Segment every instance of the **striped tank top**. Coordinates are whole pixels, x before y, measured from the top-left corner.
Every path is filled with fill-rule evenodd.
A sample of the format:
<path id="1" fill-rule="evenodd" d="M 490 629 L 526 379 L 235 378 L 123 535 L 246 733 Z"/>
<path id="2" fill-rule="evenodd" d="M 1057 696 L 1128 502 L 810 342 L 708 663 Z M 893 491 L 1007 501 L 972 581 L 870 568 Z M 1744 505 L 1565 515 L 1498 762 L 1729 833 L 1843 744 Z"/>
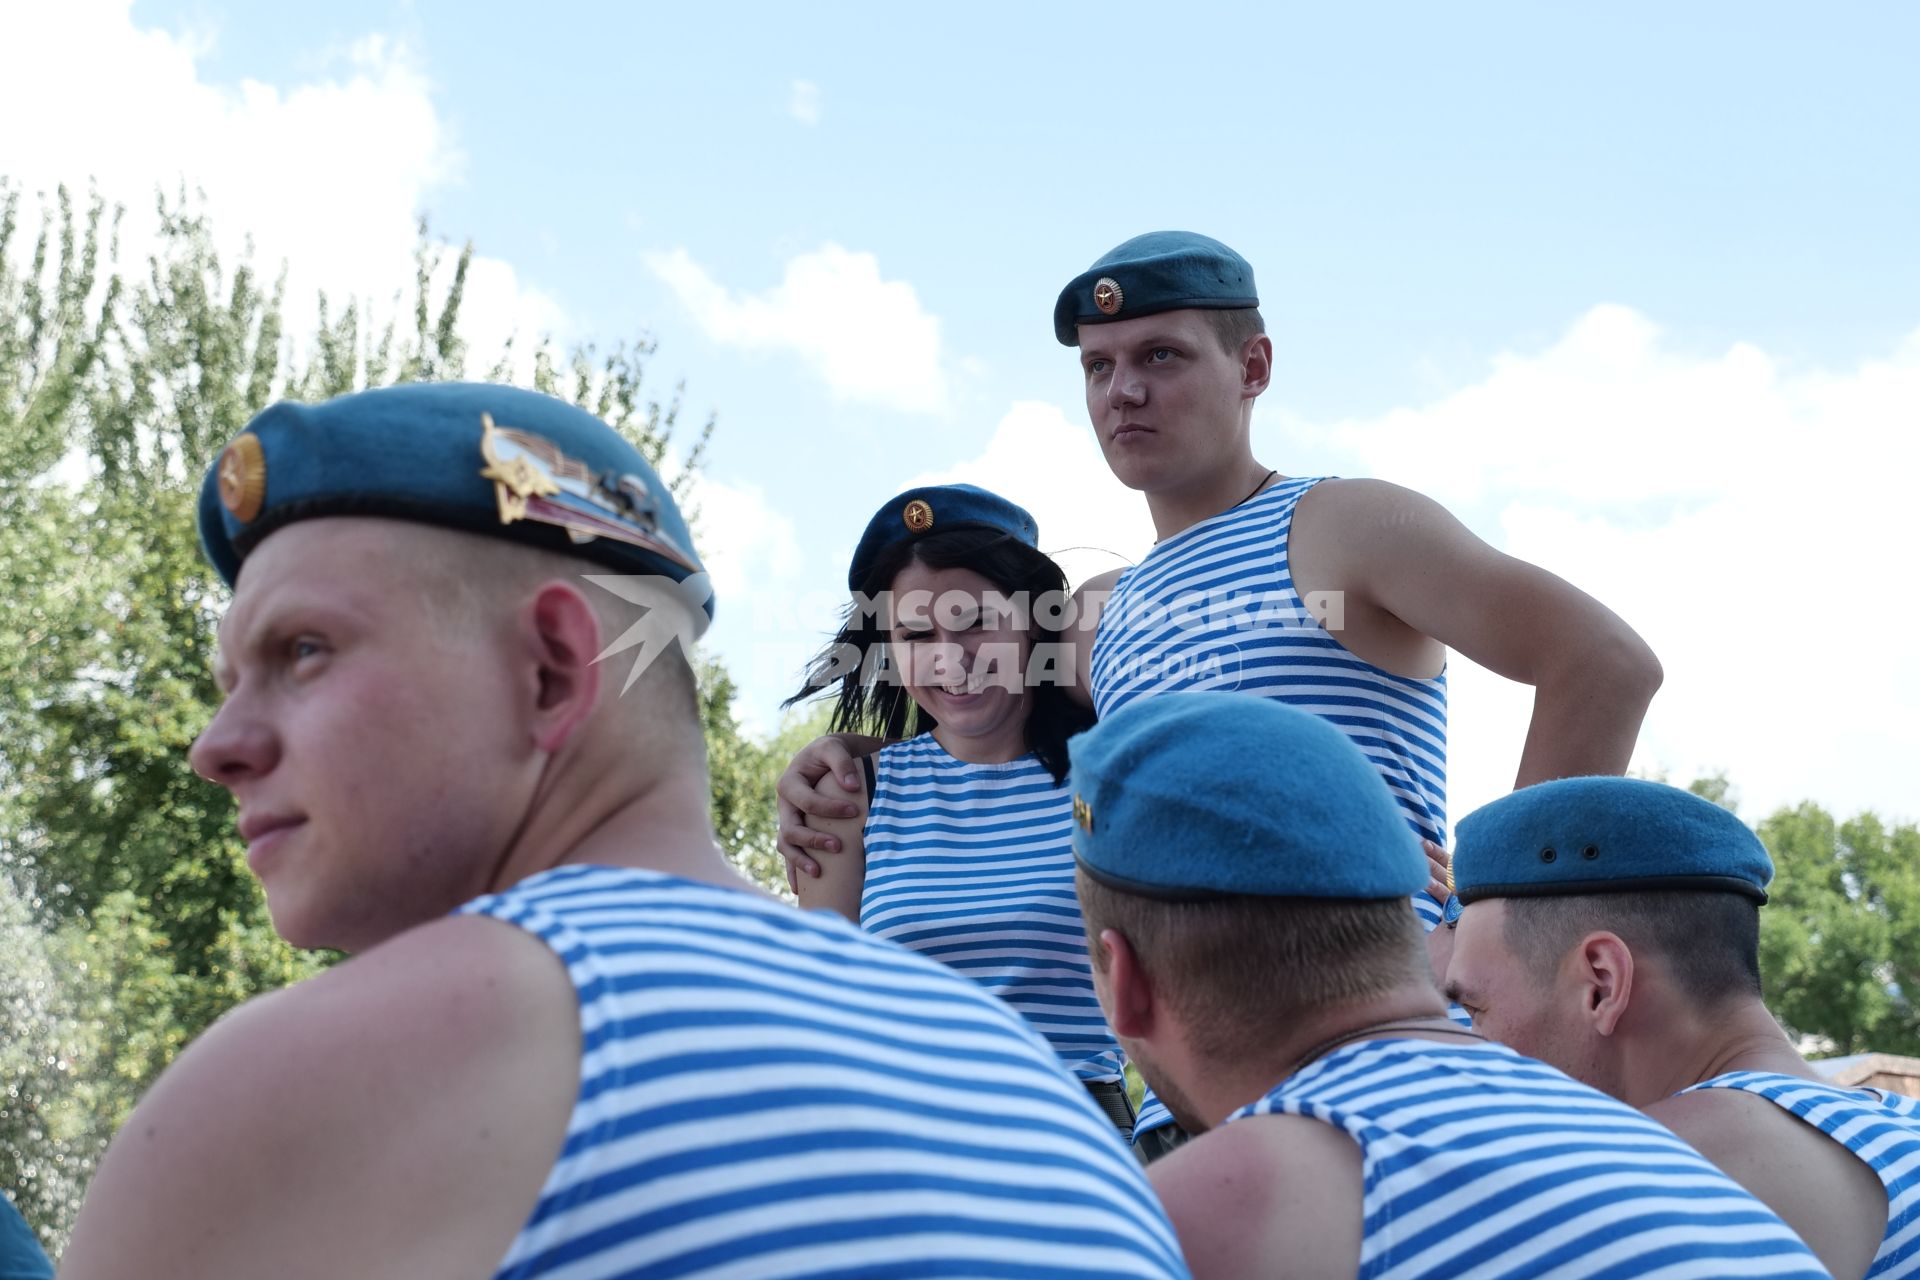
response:
<path id="1" fill-rule="evenodd" d="M 1107 1027 L 1093 990 L 1087 944 L 1073 879 L 1071 793 L 1031 754 L 1003 764 L 974 764 L 955 759 L 928 733 L 879 751 L 865 832 L 866 870 L 859 917 L 867 931 L 952 967 L 1010 1005 L 1050 1042 L 1066 1069 L 1085 1081 L 1115 1081 L 1122 1077 L 1123 1052 Z"/>
<path id="2" fill-rule="evenodd" d="M 1920 1275 L 1920 1100 L 1873 1089 L 1848 1089 L 1777 1073 L 1739 1071 L 1720 1075 L 1686 1090 L 1731 1089 L 1761 1096 L 1831 1137 L 1869 1166 L 1888 1191 L 1888 1223 L 1883 1240 L 1865 1280 L 1909 1280 Z"/>
<path id="3" fill-rule="evenodd" d="M 773 900 L 637 869 L 563 866 L 460 909 L 513 923 L 541 939 L 564 961 L 579 997 L 583 1051 L 580 1086 L 563 1146 L 536 1206 L 496 1273 L 500 1279 L 600 1280 L 615 1277 L 921 1277 L 934 1276 L 1180 1277 L 1187 1274 L 1164 1216 L 1130 1154 L 1081 1086 L 1060 1071 L 1049 1048 L 1012 1012 L 945 968 L 869 936 L 829 913 L 797 911 Z"/>
<path id="4" fill-rule="evenodd" d="M 1101 719 L 1138 698 L 1174 691 L 1223 690 L 1267 696 L 1319 715 L 1341 728 L 1379 770 L 1413 829 L 1426 839 L 1445 845 L 1446 678 L 1414 679 L 1391 675 L 1350 654 L 1307 610 L 1294 588 L 1288 560 L 1288 535 L 1296 503 L 1319 479 L 1282 480 L 1240 505 L 1167 538 L 1121 575 L 1101 612 L 1090 667 L 1094 703 Z"/>
<path id="5" fill-rule="evenodd" d="M 1671 1280 L 1726 1280 L 1730 1277 L 1817 1277 L 1827 1274 L 1790 1229 L 1758 1201 L 1656 1122 L 1546 1065 L 1490 1043 L 1456 1046 L 1399 1038 L 1352 1043 L 1316 1061 L 1228 1120 L 1273 1113 L 1309 1117 L 1345 1131 L 1361 1150 L 1364 1174 L 1361 1280 L 1453 1276 L 1613 1280 L 1657 1275 Z"/>

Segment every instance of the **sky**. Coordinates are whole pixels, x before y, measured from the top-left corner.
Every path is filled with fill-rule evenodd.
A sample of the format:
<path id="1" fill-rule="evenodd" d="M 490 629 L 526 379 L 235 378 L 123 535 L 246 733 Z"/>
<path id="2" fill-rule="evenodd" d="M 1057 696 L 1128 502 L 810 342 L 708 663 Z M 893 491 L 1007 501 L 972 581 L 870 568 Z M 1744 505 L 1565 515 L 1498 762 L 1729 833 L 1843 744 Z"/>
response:
<path id="1" fill-rule="evenodd" d="M 288 268 L 290 327 L 299 330 L 317 289 L 385 301 L 408 284 L 417 221 L 478 251 L 466 311 L 477 367 L 502 343 L 659 341 L 648 370 L 660 395 L 684 383 L 685 420 L 718 422 L 699 492 L 701 548 L 714 574 L 719 616 L 706 642 L 740 683 L 739 716 L 764 732 L 837 619 L 847 558 L 872 510 L 912 483 L 969 479 L 1022 501 L 1075 579 L 1140 558 L 1153 539 L 1143 500 L 1106 473 L 1086 423 L 1076 359 L 1050 333 L 1058 288 L 1118 241 L 1147 230 L 1185 227 L 1228 241 L 1254 263 L 1277 372 L 1255 415 L 1255 454 L 1287 475 L 1375 475 L 1429 493 L 1495 546 L 1548 567 L 1606 602 L 1649 639 L 1667 670 L 1636 751 L 1635 769 L 1679 780 L 1724 771 L 1749 819 L 1797 801 L 1920 819 L 1920 649 L 1909 488 L 1920 461 L 1920 103 L 1911 80 L 1920 9 L 1890 4 L 1366 5 L 653 5 L 352 0 L 270 7 L 227 0 L 0 0 L 0 173 L 31 193 L 90 182 L 130 208 L 122 256 L 137 263 L 156 189 L 199 188 L 226 243 Z M 1454 658 L 1450 806 L 1455 819 L 1512 785 L 1531 692 Z"/>

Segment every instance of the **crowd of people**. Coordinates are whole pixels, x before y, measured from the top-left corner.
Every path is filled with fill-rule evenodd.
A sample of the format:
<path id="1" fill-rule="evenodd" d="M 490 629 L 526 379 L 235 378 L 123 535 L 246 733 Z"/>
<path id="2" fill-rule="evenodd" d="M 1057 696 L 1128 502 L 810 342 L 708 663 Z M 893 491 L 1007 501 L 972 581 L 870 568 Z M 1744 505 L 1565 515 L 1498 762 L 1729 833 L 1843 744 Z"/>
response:
<path id="1" fill-rule="evenodd" d="M 292 943 L 351 953 L 320 977 L 247 1003 L 187 1049 L 146 1096 L 99 1166 L 61 1265 L 70 1277 L 914 1277 L 1920 1277 L 1920 1103 L 1822 1082 L 1761 1003 L 1757 921 L 1773 868 L 1738 818 L 1678 788 L 1621 777 L 1662 670 L 1616 614 L 1555 575 L 1489 548 L 1435 502 L 1382 481 L 1285 475 L 1254 458 L 1250 419 L 1273 370 L 1251 266 L 1217 240 L 1168 231 L 1126 241 L 1065 284 L 1052 318 L 1058 342 L 1079 352 L 1090 424 L 1113 474 L 1144 496 L 1159 540 L 1139 564 L 1070 589 L 1028 511 L 963 484 L 908 490 L 877 509 L 848 566 L 848 615 L 795 698 L 831 697 L 835 723 L 781 778 L 781 838 L 798 909 L 744 880 L 714 842 L 698 709 L 685 647 L 716 607 L 684 519 L 640 451 L 580 408 L 503 385 L 418 384 L 266 409 L 210 463 L 198 512 L 202 545 L 234 596 L 219 630 L 220 709 L 191 752 L 197 773 L 229 791 L 276 929 Z M 1445 662 L 1450 649 L 1535 689 L 1514 791 L 1447 829 Z M 624 680 L 600 656 L 638 620 L 658 638 Z"/>

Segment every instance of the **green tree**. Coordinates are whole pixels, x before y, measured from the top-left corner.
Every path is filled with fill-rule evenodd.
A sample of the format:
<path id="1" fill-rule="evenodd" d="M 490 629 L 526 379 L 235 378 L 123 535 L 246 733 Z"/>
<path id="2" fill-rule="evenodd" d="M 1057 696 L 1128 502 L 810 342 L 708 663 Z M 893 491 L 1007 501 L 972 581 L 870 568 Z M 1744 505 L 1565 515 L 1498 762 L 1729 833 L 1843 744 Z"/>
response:
<path id="1" fill-rule="evenodd" d="M 52 1244 L 59 1244 L 73 1207 L 70 1193 L 145 1087 L 186 1041 L 233 1003 L 314 972 L 329 958 L 291 950 L 274 935 L 234 831 L 231 798 L 191 775 L 185 752 L 218 703 L 209 660 L 227 591 L 200 556 L 193 527 L 202 469 L 259 408 L 280 396 L 314 399 L 395 381 L 463 377 L 468 355 L 458 321 L 472 247 L 452 253 L 422 233 L 411 300 L 383 324 L 357 299 L 336 307 L 323 296 L 303 360 L 290 356 L 283 283 L 266 284 L 248 259 L 224 261 L 198 204 L 184 195 L 158 201 L 158 244 L 142 277 L 123 277 L 113 266 L 117 215 L 96 198 L 78 208 L 64 190 L 47 204 L 32 249 L 19 252 L 20 193 L 0 179 L 0 582 L 13 622 L 0 636 L 8 686 L 0 699 L 0 879 L 27 890 L 0 913 L 18 947 L 0 958 L 15 982 L 0 992 L 8 1080 L 21 1080 L 0 1109 L 0 1188 L 17 1197 Z M 655 398 L 643 376 L 651 341 L 558 351 L 542 339 L 529 357 L 533 385 L 581 404 L 623 432 L 656 464 L 678 454 L 671 484 L 683 498 L 703 459 L 712 419 L 681 440 L 682 389 Z M 714 771 L 715 827 L 741 864 L 764 876 L 771 853 L 771 783 L 765 751 L 738 730 L 726 671 L 701 662 L 701 705 Z M 510 350 L 489 371 L 505 378 Z"/>
<path id="2" fill-rule="evenodd" d="M 1761 956 L 1770 1007 L 1792 1032 L 1826 1041 L 1840 1054 L 1874 1051 L 1920 1053 L 1920 1014 L 1913 997 L 1920 989 L 1920 830 L 1909 824 L 1891 828 L 1870 812 L 1841 823 L 1817 804 L 1805 803 L 1776 811 L 1757 827 L 1777 867 L 1770 905 L 1762 912 Z"/>

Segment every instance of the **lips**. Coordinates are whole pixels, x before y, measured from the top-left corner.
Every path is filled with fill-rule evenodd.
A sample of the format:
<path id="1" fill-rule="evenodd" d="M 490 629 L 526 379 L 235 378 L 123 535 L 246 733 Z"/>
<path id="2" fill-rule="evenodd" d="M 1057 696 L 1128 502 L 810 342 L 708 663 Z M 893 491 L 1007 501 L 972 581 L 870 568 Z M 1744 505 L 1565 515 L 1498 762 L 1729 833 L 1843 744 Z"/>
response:
<path id="1" fill-rule="evenodd" d="M 1111 436 L 1113 442 L 1118 443 L 1131 439 L 1137 439 L 1153 433 L 1153 429 L 1140 424 L 1128 423 L 1123 423 L 1114 430 Z"/>
<path id="2" fill-rule="evenodd" d="M 968 675 L 966 679 L 955 685 L 936 686 L 948 697 L 957 698 L 977 695 L 987 687 L 987 678 L 976 671 Z"/>
<path id="3" fill-rule="evenodd" d="M 305 821 L 304 817 L 297 815 L 243 815 L 238 824 L 238 833 L 246 843 L 251 844 L 272 833 L 299 825 Z"/>

